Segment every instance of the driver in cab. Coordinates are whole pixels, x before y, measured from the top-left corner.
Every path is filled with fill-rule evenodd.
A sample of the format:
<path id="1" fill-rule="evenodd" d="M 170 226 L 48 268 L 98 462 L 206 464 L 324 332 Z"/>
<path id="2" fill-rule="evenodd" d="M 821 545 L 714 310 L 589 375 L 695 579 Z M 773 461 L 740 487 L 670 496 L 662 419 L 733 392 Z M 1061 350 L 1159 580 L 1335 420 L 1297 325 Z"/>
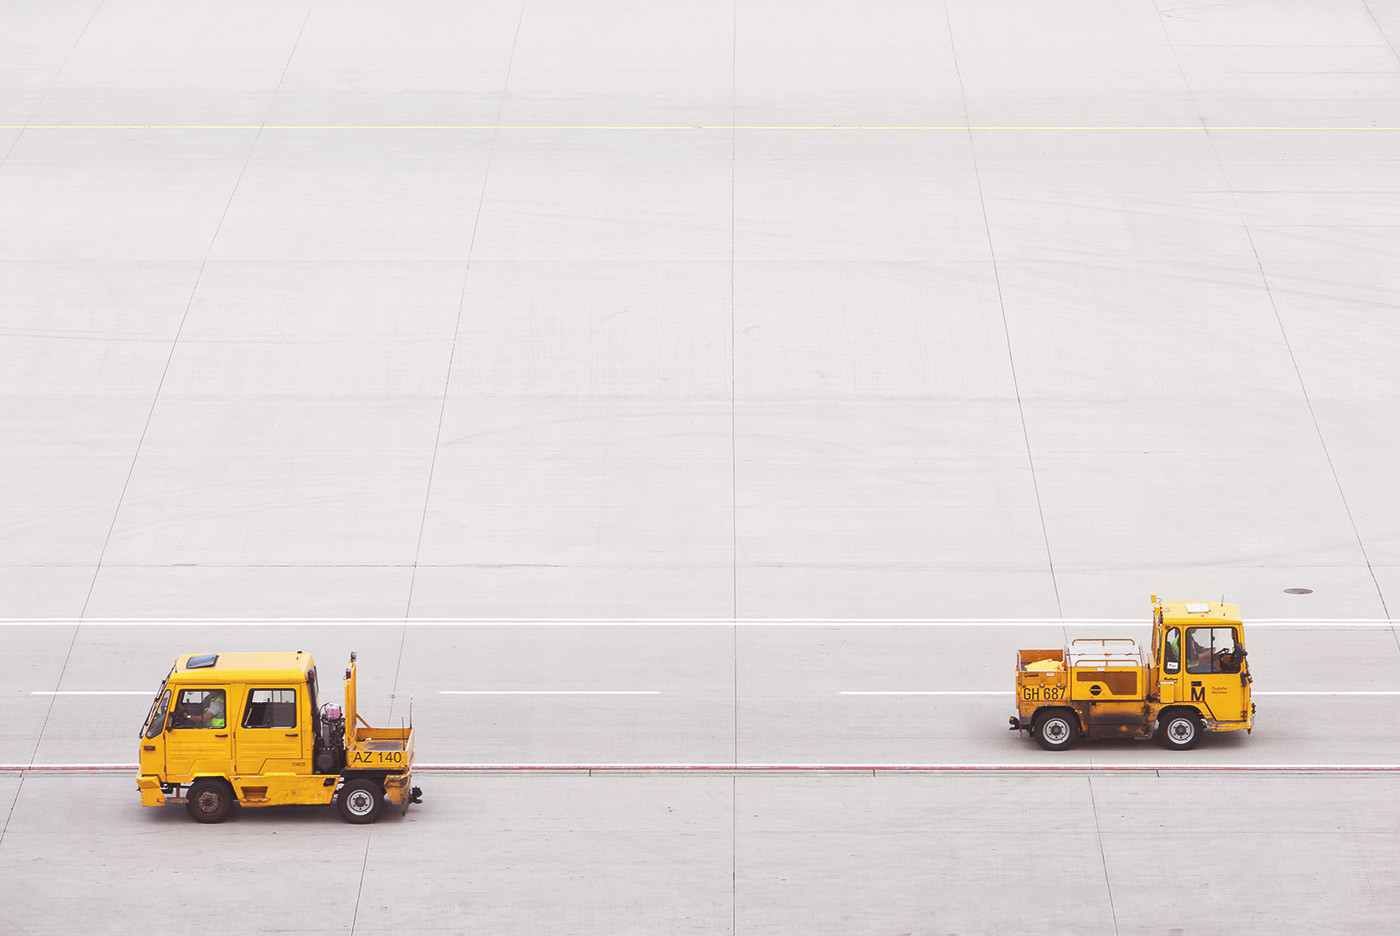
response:
<path id="1" fill-rule="evenodd" d="M 1239 674 L 1245 656 L 1245 652 L 1243 646 L 1230 643 L 1213 650 L 1211 645 L 1200 640 L 1200 631 L 1188 631 L 1188 659 L 1194 663 L 1189 670 L 1196 673 L 1212 673 Z"/>
<path id="2" fill-rule="evenodd" d="M 181 728 L 222 728 L 226 727 L 223 692 L 205 692 L 202 699 L 187 698 L 182 701 L 175 714 L 174 727 Z"/>

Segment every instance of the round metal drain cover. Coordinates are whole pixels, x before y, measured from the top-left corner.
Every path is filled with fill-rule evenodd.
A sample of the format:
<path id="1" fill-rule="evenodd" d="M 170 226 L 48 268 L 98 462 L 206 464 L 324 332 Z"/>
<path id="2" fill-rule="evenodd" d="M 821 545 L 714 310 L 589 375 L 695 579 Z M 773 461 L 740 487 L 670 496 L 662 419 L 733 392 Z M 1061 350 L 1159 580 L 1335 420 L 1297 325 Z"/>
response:
<path id="1" fill-rule="evenodd" d="M 1301 595 L 1309 594 L 1313 593 L 1313 590 L 1308 588 L 1288 588 L 1283 591 L 1288 594 Z"/>

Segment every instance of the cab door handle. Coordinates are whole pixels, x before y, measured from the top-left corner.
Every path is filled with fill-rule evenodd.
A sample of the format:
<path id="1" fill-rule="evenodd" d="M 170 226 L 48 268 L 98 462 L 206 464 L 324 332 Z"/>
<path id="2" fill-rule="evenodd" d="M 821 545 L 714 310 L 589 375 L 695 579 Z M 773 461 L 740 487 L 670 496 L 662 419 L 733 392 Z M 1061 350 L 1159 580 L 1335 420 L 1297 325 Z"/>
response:
<path id="1" fill-rule="evenodd" d="M 226 738 L 229 736 L 226 732 L 221 734 L 216 734 L 215 737 L 218 738 Z"/>
<path id="2" fill-rule="evenodd" d="M 299 738 L 301 734 L 297 733 L 287 733 L 284 737 L 291 738 Z"/>

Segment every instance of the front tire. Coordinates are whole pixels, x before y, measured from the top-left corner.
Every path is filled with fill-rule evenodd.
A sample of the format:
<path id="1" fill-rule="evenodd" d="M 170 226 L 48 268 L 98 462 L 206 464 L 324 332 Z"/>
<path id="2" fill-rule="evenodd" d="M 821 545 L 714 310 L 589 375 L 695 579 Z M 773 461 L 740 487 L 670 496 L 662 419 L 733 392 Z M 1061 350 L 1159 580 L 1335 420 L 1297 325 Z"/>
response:
<path id="1" fill-rule="evenodd" d="M 225 782 L 212 779 L 201 779 L 195 781 L 189 788 L 186 799 L 187 813 L 197 822 L 209 824 L 222 822 L 230 816 L 234 806 L 234 799 L 232 790 Z"/>
<path id="2" fill-rule="evenodd" d="M 1061 710 L 1055 710 L 1040 716 L 1035 721 L 1033 733 L 1038 744 L 1045 750 L 1054 751 L 1067 750 L 1075 745 L 1079 737 L 1080 729 L 1077 718 L 1068 712 Z"/>
<path id="3" fill-rule="evenodd" d="M 1205 727 L 1195 712 L 1177 711 L 1168 714 L 1160 723 L 1157 734 L 1160 742 L 1166 749 L 1183 751 L 1194 748 L 1199 742 Z"/>
<path id="4" fill-rule="evenodd" d="M 347 781 L 341 789 L 337 799 L 338 810 L 345 821 L 354 824 L 370 824 L 378 818 L 383 806 L 383 790 L 378 784 L 371 780 L 361 778 Z"/>

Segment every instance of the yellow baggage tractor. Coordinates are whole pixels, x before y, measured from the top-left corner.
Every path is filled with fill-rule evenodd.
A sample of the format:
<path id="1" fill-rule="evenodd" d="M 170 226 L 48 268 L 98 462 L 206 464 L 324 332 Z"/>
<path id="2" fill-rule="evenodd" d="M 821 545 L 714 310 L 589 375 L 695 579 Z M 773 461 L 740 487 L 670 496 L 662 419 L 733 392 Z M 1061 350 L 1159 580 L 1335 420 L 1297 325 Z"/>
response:
<path id="1" fill-rule="evenodd" d="M 1017 714 L 1010 719 L 1011 729 L 1028 732 L 1048 751 L 1071 748 L 1080 737 L 1156 738 L 1169 749 L 1186 750 L 1195 746 L 1205 731 L 1252 731 L 1255 709 L 1251 696 L 1252 678 L 1246 660 L 1242 620 L 1235 605 L 1206 602 L 1161 602 L 1153 595 L 1153 629 L 1150 649 L 1128 638 L 1081 638 L 1058 650 L 1019 650 L 1016 675 Z"/>
<path id="2" fill-rule="evenodd" d="M 373 823 L 386 801 L 406 811 L 410 803 L 421 803 L 421 791 L 411 783 L 414 744 L 412 724 L 397 728 L 373 728 L 356 711 L 356 655 L 352 653 L 345 673 L 344 708 L 330 703 L 319 704 L 317 672 L 311 655 L 301 652 L 261 653 L 207 653 L 181 656 L 158 691 L 141 733 L 140 772 L 137 781 L 143 806 L 183 803 L 195 821 L 210 823 L 226 820 L 235 806 L 326 805 L 335 802 L 344 820 L 354 823 Z"/>

